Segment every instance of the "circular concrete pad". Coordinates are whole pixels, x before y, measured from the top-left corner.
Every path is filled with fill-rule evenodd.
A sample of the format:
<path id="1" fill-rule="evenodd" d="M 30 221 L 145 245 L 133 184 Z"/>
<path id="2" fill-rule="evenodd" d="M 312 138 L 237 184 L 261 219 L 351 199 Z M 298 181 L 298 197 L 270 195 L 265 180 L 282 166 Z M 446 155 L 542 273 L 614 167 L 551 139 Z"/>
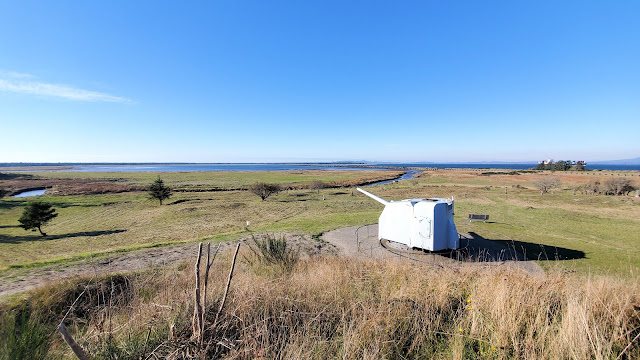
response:
<path id="1" fill-rule="evenodd" d="M 460 266 L 464 265 L 487 266 L 502 266 L 521 269 L 533 275 L 540 275 L 545 273 L 540 266 L 533 262 L 528 260 L 522 255 L 511 249 L 485 239 L 464 235 L 460 243 L 461 249 L 451 251 L 431 252 L 407 248 L 401 244 L 378 239 L 378 224 L 362 226 L 356 226 L 337 229 L 323 234 L 322 239 L 334 245 L 342 256 L 348 256 L 379 259 L 392 258 L 403 259 L 440 266 Z"/>

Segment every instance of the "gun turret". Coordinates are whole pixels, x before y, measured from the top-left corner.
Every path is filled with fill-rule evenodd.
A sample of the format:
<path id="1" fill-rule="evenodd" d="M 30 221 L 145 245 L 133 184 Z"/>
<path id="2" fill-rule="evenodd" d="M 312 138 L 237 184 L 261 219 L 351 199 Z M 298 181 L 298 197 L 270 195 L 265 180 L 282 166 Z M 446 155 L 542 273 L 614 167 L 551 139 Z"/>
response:
<path id="1" fill-rule="evenodd" d="M 387 204 L 388 206 L 389 202 L 383 199 L 368 192 L 360 188 L 357 188 L 357 190 L 375 200 L 386 206 Z"/>
<path id="2" fill-rule="evenodd" d="M 453 219 L 453 199 L 433 198 L 422 199 L 420 198 L 395 201 L 387 201 L 357 187 L 357 190 L 385 206 L 379 218 L 378 225 L 378 238 L 403 244 L 410 248 L 419 248 L 431 251 L 436 251 L 459 248 L 459 237 Z"/>

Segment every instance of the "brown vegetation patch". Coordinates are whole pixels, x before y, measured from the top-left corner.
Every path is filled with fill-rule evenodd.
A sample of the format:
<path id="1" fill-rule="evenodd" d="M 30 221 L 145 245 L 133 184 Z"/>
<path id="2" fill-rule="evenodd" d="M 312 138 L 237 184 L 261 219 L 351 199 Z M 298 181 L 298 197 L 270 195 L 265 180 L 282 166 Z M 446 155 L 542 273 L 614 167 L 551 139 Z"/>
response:
<path id="1" fill-rule="evenodd" d="M 457 181 L 466 182 L 475 179 L 486 179 L 490 177 L 492 182 L 501 183 L 529 183 L 551 176 L 559 178 L 562 182 L 578 184 L 583 184 L 596 179 L 601 181 L 613 178 L 627 178 L 636 184 L 640 184 L 640 173 L 634 172 L 611 172 L 589 171 L 579 172 L 549 171 L 527 172 L 515 174 L 518 170 L 482 170 L 486 173 L 490 173 L 490 175 L 483 174 L 483 171 L 459 170 L 437 170 L 433 171 L 426 171 L 417 176 L 418 178 L 445 177 L 451 181 Z"/>
<path id="2" fill-rule="evenodd" d="M 148 189 L 144 186 L 140 186 L 130 185 L 122 183 L 117 180 L 103 180 L 99 181 L 86 179 L 52 179 L 35 177 L 20 174 L 13 177 L 0 177 L 0 187 L 8 191 L 8 196 L 35 189 L 40 189 L 47 188 L 49 195 L 87 195 L 96 194 L 117 193 L 133 191 L 142 191 Z M 12 174 L 1 174 L 4 175 L 14 175 Z"/>
<path id="3" fill-rule="evenodd" d="M 145 191 L 149 189 L 145 186 L 140 186 L 123 184 L 107 183 L 94 183 L 85 184 L 59 185 L 53 188 L 51 192 L 52 195 L 86 195 L 97 194 L 118 193 L 134 191 Z"/>

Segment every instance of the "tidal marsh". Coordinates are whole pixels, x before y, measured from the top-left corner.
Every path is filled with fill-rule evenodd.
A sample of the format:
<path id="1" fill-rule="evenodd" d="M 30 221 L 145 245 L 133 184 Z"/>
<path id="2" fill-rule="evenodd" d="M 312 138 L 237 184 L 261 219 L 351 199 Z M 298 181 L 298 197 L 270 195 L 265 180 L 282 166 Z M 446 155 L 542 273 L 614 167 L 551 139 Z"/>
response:
<path id="1" fill-rule="evenodd" d="M 315 236 L 338 227 L 375 223 L 382 209 L 378 204 L 348 188 L 330 188 L 317 191 L 306 189 L 283 191 L 264 201 L 245 190 L 223 191 L 177 192 L 162 206 L 148 199 L 145 192 L 138 191 L 89 195 L 57 196 L 42 196 L 42 200 L 52 203 L 60 215 L 46 228 L 50 236 L 45 238 L 17 227 L 17 219 L 28 199 L 0 199 L 0 267 L 30 266 L 46 261 L 60 261 L 107 252 L 201 240 L 239 237 L 250 232 L 291 232 Z M 471 172 L 449 171 L 431 171 L 414 180 L 374 187 L 371 191 L 387 199 L 400 199 L 417 197 L 456 197 L 456 212 L 455 221 L 459 231 L 510 244 L 547 268 L 557 266 L 582 272 L 609 273 L 621 275 L 637 274 L 640 264 L 640 199 L 629 196 L 574 195 L 570 186 L 581 179 L 574 174 L 560 175 L 564 187 L 542 196 L 531 185 L 537 174 L 486 176 Z M 243 186 L 258 180 L 294 184 L 320 179 L 324 181 L 352 181 L 366 175 L 380 175 L 363 171 L 347 172 L 339 171 L 326 173 L 315 171 L 310 174 L 297 173 L 168 173 L 162 177 L 172 187 L 190 186 L 225 187 Z M 114 178 L 140 185 L 154 178 L 158 174 L 140 173 L 118 173 Z M 103 173 L 42 173 L 57 178 L 107 176 Z M 490 214 L 490 221 L 469 223 L 466 219 L 468 213 Z"/>

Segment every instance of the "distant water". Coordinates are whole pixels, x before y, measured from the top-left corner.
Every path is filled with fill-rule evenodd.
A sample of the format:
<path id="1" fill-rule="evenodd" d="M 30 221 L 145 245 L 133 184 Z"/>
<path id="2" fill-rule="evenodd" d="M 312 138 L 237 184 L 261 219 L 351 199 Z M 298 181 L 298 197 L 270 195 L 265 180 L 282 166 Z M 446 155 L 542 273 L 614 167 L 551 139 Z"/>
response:
<path id="1" fill-rule="evenodd" d="M 373 186 L 387 184 L 403 180 L 408 180 L 413 178 L 415 174 L 421 173 L 421 171 L 413 170 L 409 170 L 404 174 L 400 177 L 395 179 L 376 182 L 363 186 Z"/>
<path id="2" fill-rule="evenodd" d="M 21 170 L 25 171 L 102 172 L 177 172 L 200 171 L 289 171 L 312 170 L 378 170 L 391 167 L 427 167 L 444 169 L 449 168 L 496 169 L 503 169 L 524 170 L 536 167 L 538 163 L 378 163 L 356 164 L 323 163 L 313 164 L 275 163 L 258 163 L 220 164 L 15 164 L 1 163 L 0 172 L 2 167 L 15 166 L 27 167 L 34 166 L 55 166 L 64 165 L 63 169 L 43 170 L 35 168 L 31 170 Z M 640 171 L 640 165 L 617 165 L 598 164 L 587 166 L 587 169 L 598 170 Z"/>
<path id="3" fill-rule="evenodd" d="M 74 166 L 70 169 L 56 171 L 88 172 L 177 172 L 200 171 L 288 171 L 311 170 L 376 170 L 369 168 L 364 168 L 336 166 L 321 164 L 292 164 L 263 163 L 259 164 L 159 164 L 113 165 L 88 165 Z"/>
<path id="4" fill-rule="evenodd" d="M 640 171 L 640 165 L 612 165 L 602 164 L 598 164 L 596 165 L 589 165 L 588 164 L 587 169 L 598 170 L 608 170 L 629 171 Z"/>
<path id="5" fill-rule="evenodd" d="M 43 194 L 46 192 L 46 189 L 37 189 L 39 190 L 34 190 L 22 192 L 12 196 L 12 197 L 19 198 L 44 195 Z"/>
<path id="6" fill-rule="evenodd" d="M 505 169 L 522 170 L 534 168 L 539 164 L 536 163 L 396 163 L 392 164 L 376 164 L 382 166 L 417 167 L 430 167 L 442 169 L 447 168 L 459 168 L 482 169 Z M 640 171 L 640 165 L 618 165 L 596 164 L 594 165 L 587 165 L 586 169 L 595 170 L 607 170 L 630 171 Z"/>
<path id="7" fill-rule="evenodd" d="M 490 169 L 509 169 L 520 170 L 529 169 L 537 166 L 537 164 L 529 163 L 508 164 L 502 163 L 395 163 L 391 164 L 387 166 L 411 167 L 418 167 L 437 168 L 441 169 L 450 168 L 462 168 L 483 169 L 485 168 Z"/>

